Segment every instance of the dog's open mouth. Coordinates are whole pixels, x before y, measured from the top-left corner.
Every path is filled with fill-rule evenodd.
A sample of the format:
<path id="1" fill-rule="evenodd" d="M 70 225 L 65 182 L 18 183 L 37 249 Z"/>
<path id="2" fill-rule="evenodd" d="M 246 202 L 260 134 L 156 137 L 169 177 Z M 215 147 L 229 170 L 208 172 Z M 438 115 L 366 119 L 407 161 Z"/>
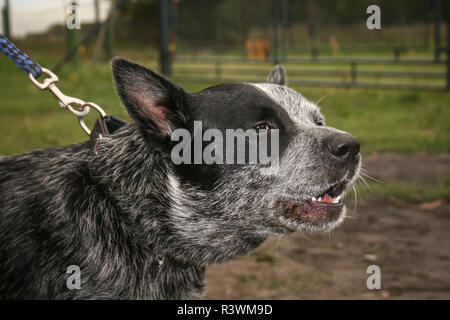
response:
<path id="1" fill-rule="evenodd" d="M 342 180 L 321 193 L 311 197 L 309 200 L 305 200 L 285 199 L 281 200 L 281 207 L 284 217 L 304 223 L 308 223 L 315 226 L 323 225 L 330 222 L 337 220 L 342 213 L 344 205 L 342 201 L 343 194 L 347 186 L 347 180 Z"/>
<path id="2" fill-rule="evenodd" d="M 342 204 L 341 200 L 342 196 L 341 195 L 345 189 L 346 187 L 346 181 L 344 180 L 339 182 L 332 186 L 324 192 L 316 197 L 313 197 L 309 200 L 308 201 L 312 203 L 325 204 Z"/>

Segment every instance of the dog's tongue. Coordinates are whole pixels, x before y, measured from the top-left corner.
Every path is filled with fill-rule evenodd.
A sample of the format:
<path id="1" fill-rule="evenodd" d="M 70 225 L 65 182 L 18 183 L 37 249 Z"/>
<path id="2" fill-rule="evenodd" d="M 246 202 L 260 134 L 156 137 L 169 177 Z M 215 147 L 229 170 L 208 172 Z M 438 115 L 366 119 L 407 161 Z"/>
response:
<path id="1" fill-rule="evenodd" d="M 332 203 L 332 202 L 334 199 L 335 198 L 331 198 L 329 194 L 325 194 L 321 201 L 321 202 Z"/>

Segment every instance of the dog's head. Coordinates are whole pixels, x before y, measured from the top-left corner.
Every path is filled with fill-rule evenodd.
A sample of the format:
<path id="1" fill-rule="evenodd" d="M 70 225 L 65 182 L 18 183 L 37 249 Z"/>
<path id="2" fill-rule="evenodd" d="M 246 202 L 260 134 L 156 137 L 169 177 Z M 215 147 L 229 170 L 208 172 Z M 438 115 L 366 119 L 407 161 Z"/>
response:
<path id="1" fill-rule="evenodd" d="M 359 142 L 347 133 L 325 125 L 324 119 L 316 105 L 285 85 L 284 69 L 278 65 L 272 70 L 267 83 L 255 84 L 229 84 L 214 86 L 192 94 L 188 93 L 165 78 L 141 66 L 122 59 L 116 59 L 113 63 L 113 71 L 119 95 L 149 146 L 167 157 L 170 169 L 169 182 L 172 201 L 172 215 L 176 225 L 181 225 L 183 233 L 197 234 L 200 241 L 223 241 L 228 236 L 232 242 L 235 235 L 262 235 L 286 233 L 296 230 L 329 230 L 338 225 L 345 217 L 345 208 L 342 199 L 357 177 L 360 165 Z M 228 129 L 253 129 L 259 142 L 264 136 L 269 142 L 271 152 L 278 151 L 278 159 L 275 167 L 260 163 L 237 163 L 233 161 L 194 161 L 197 156 L 203 159 L 210 142 L 225 143 Z M 181 129 L 190 134 L 187 138 L 191 153 L 184 159 L 192 159 L 192 163 L 173 161 L 173 149 L 180 143 L 172 138 Z M 199 134 L 203 138 L 200 144 L 194 145 Z M 209 129 L 215 129 L 214 134 L 203 135 Z M 220 151 L 220 146 L 212 153 Z M 223 133 L 223 139 L 217 136 Z"/>

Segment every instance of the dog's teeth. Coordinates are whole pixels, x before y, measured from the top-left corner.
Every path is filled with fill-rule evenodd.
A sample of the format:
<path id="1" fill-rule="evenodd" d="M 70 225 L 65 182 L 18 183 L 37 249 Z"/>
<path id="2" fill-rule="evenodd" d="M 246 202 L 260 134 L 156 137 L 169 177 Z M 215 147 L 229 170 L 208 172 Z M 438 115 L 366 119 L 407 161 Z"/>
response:
<path id="1" fill-rule="evenodd" d="M 341 196 L 337 196 L 336 198 L 338 203 L 339 202 L 341 198 Z"/>
<path id="2" fill-rule="evenodd" d="M 322 197 L 319 197 L 317 201 L 321 202 L 322 201 Z"/>
<path id="3" fill-rule="evenodd" d="M 312 197 L 312 201 L 316 201 L 318 200 L 314 197 Z"/>
<path id="4" fill-rule="evenodd" d="M 335 199 L 331 202 L 334 203 L 338 203 L 339 201 L 339 197 L 338 197 L 334 198 Z"/>

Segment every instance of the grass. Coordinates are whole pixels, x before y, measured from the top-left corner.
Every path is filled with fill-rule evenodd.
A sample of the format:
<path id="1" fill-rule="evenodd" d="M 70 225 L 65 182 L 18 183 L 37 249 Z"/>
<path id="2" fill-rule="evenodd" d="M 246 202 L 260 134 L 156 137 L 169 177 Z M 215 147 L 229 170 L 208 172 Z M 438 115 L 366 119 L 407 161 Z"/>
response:
<path id="1" fill-rule="evenodd" d="M 256 250 L 251 254 L 251 257 L 255 259 L 256 262 L 260 262 L 264 263 L 273 264 L 275 261 L 275 257 L 271 252 L 266 249 L 262 248 L 260 248 Z"/>
<path id="2" fill-rule="evenodd" d="M 307 280 L 303 277 L 299 271 L 291 271 L 283 274 L 275 275 L 269 278 L 263 278 L 255 274 L 243 273 L 236 275 L 236 279 L 240 282 L 235 287 L 237 291 L 238 286 L 244 285 L 246 289 L 251 294 L 244 299 L 276 299 L 277 297 L 289 295 L 295 296 L 304 295 L 309 289 L 307 285 Z"/>
<path id="3" fill-rule="evenodd" d="M 364 192 L 376 193 L 380 195 L 388 201 L 391 197 L 410 203 L 421 203 L 433 201 L 441 199 L 444 200 L 450 200 L 450 175 L 442 177 L 436 184 L 428 184 L 422 185 L 390 182 L 384 183 L 370 183 L 370 188 L 364 188 L 363 194 Z"/>
<path id="4" fill-rule="evenodd" d="M 448 119 L 450 112 L 448 101 L 450 96 L 444 92 L 428 92 L 408 90 L 404 91 L 360 90 L 354 89 L 346 90 L 330 89 L 325 92 L 326 96 L 321 104 L 321 111 L 325 114 L 328 124 L 352 133 L 359 139 L 364 153 L 389 151 L 407 153 L 424 152 L 435 153 L 450 151 L 450 139 Z M 303 94 L 313 100 L 321 98 L 317 93 L 317 89 L 304 89 Z"/>

